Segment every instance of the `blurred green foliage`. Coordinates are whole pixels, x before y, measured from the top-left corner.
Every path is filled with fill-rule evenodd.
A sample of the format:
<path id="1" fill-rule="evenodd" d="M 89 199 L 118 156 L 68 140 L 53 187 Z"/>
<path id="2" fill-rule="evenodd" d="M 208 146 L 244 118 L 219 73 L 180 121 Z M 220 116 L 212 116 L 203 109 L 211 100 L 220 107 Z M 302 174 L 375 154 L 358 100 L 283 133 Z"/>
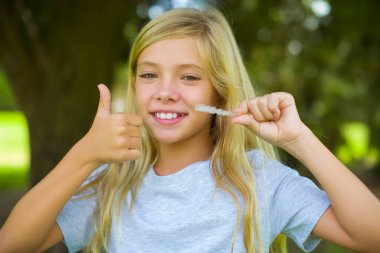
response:
<path id="1" fill-rule="evenodd" d="M 358 165 L 362 168 L 370 168 L 374 167 L 379 160 L 379 150 L 372 147 L 370 147 L 369 130 L 368 126 L 360 122 L 349 122 L 351 123 L 346 123 L 341 126 L 341 134 L 343 138 L 344 142 L 342 144 L 338 145 L 335 152 L 340 159 L 347 164 L 362 163 L 364 164 Z"/>
<path id="2" fill-rule="evenodd" d="M 29 167 L 30 164 L 29 159 L 30 155 L 29 144 L 28 126 L 24 115 L 19 112 L 0 112 L 0 190 L 5 189 L 25 188 L 27 184 Z"/>
<path id="3" fill-rule="evenodd" d="M 379 78 L 380 34 L 379 30 L 373 28 L 374 24 L 380 24 L 379 16 L 375 12 L 380 6 L 378 1 L 343 1 L 345 2 L 316 0 L 290 1 L 253 1 L 257 3 L 250 9 L 243 7 L 232 13 L 233 23 L 237 37 L 243 49 L 249 71 L 260 93 L 282 90 L 291 92 L 295 97 L 302 118 L 322 139 L 333 151 L 338 146 L 347 144 L 347 136 L 343 136 L 344 129 L 353 122 L 361 122 L 367 129 L 367 140 L 362 139 L 364 145 L 368 146 L 365 150 L 380 149 L 380 104 L 378 100 L 380 93 Z M 361 163 L 366 168 L 379 168 L 379 160 L 373 163 Z M 329 6 L 322 14 L 315 9 L 318 4 Z M 347 160 L 349 165 L 356 165 Z M 367 155 L 362 152 L 362 156 Z"/>

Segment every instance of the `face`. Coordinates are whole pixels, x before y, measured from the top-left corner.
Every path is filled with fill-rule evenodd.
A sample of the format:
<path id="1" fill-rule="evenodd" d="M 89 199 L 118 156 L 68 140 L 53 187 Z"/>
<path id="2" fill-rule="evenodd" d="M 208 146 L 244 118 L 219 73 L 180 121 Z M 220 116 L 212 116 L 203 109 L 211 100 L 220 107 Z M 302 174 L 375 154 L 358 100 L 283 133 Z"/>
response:
<path id="1" fill-rule="evenodd" d="M 189 38 L 182 38 L 178 39 L 170 39 L 157 42 L 144 49 L 138 59 L 135 80 L 135 85 L 138 110 L 143 119 L 145 124 L 150 130 L 156 140 L 161 144 L 177 144 L 189 142 L 200 141 L 199 143 L 210 139 L 209 132 L 211 121 L 211 115 L 206 113 L 198 112 L 194 110 L 194 104 L 200 104 L 215 105 L 217 96 L 215 91 L 201 62 L 195 39 Z"/>

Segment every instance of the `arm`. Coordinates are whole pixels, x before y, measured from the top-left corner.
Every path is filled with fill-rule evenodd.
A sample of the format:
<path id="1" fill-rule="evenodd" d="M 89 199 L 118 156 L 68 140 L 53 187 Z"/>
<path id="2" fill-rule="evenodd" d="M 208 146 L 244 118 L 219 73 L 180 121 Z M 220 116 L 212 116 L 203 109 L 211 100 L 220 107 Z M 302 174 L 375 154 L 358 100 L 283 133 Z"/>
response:
<path id="1" fill-rule="evenodd" d="M 336 158 L 300 120 L 296 108 L 293 97 L 285 93 L 274 93 L 258 98 L 251 101 L 242 103 L 240 107 L 236 109 L 233 123 L 242 124 L 264 139 L 282 148 L 303 163 L 312 173 L 327 193 L 331 201 L 332 205 L 321 218 L 314 229 L 313 234 L 341 245 L 345 247 L 364 252 L 376 252 L 380 247 L 380 202 L 359 179 Z"/>
<path id="2" fill-rule="evenodd" d="M 0 252 L 31 252 L 40 251 L 62 240 L 62 235 L 55 221 L 62 208 L 81 185 L 95 168 L 105 163 L 120 162 L 139 158 L 141 154 L 139 149 L 140 145 L 139 130 L 142 121 L 140 116 L 120 114 L 110 114 L 110 93 L 104 85 L 99 87 L 101 94 L 98 111 L 90 131 L 77 143 L 73 147 L 56 167 L 41 181 L 35 186 L 17 203 L 0 231 Z"/>
<path id="3" fill-rule="evenodd" d="M 306 131 L 305 135 L 298 140 L 285 148 L 285 150 L 295 157 L 307 167 L 316 178 L 328 195 L 332 203 L 332 207 L 325 213 L 317 224 L 313 232 L 316 235 L 322 238 L 330 240 L 349 248 L 366 252 L 374 252 L 380 248 L 380 203 L 365 185 L 347 168 L 309 131 Z"/>

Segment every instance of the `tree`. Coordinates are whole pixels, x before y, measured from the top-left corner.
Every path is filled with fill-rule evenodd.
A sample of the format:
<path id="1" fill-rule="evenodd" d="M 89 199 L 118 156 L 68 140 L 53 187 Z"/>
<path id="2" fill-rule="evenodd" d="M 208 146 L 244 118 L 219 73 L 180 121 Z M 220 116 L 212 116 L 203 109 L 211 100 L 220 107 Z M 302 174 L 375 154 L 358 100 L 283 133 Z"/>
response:
<path id="1" fill-rule="evenodd" d="M 127 54 L 123 32 L 123 27 L 127 21 L 136 22 L 135 1 L 114 0 L 106 1 L 91 1 L 87 0 L 73 1 L 37 1 L 17 0 L 17 1 L 0 1 L 0 64 L 5 70 L 15 93 L 19 107 L 25 114 L 28 120 L 30 130 L 31 156 L 31 184 L 34 184 L 44 177 L 78 139 L 82 137 L 90 126 L 96 111 L 98 98 L 96 85 L 102 82 L 110 85 L 114 75 L 114 67 L 126 58 Z"/>

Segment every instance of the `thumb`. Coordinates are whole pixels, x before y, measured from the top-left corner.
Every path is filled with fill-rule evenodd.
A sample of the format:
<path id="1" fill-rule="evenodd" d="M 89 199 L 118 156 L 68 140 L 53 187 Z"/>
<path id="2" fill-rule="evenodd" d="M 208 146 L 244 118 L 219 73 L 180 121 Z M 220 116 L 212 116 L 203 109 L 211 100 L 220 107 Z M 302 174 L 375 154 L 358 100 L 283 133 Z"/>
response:
<path id="1" fill-rule="evenodd" d="M 103 84 L 99 84 L 98 87 L 100 94 L 99 103 L 98 107 L 97 114 L 104 115 L 108 115 L 110 114 L 111 94 L 109 90 L 106 85 Z"/>

